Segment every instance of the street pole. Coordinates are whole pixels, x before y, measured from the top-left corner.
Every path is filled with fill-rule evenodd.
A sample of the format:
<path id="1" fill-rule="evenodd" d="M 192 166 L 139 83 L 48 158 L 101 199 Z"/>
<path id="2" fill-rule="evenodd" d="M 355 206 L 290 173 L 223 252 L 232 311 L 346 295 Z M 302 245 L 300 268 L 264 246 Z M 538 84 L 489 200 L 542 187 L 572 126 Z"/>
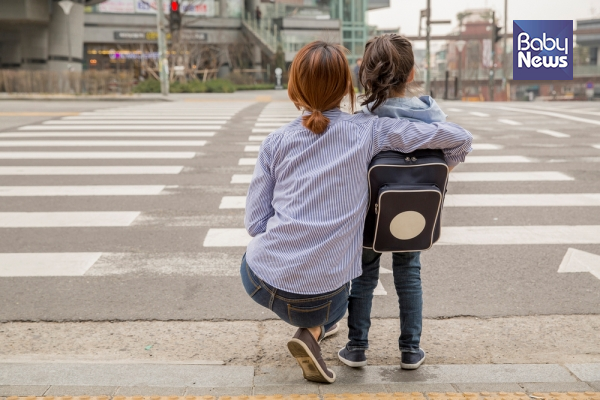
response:
<path id="1" fill-rule="evenodd" d="M 71 72 L 72 54 L 71 40 L 70 25 L 70 12 L 74 3 L 69 0 L 63 0 L 58 3 L 63 10 L 67 18 L 67 31 L 68 53 L 68 64 L 67 69 Z"/>
<path id="2" fill-rule="evenodd" d="M 508 61 L 507 53 L 508 55 L 507 46 L 508 24 L 507 12 L 508 8 L 508 0 L 504 0 L 504 20 L 503 55 L 502 59 L 503 73 L 503 81 L 504 85 L 503 89 L 506 89 L 508 81 Z M 511 101 L 508 95 L 508 90 L 507 92 L 507 101 Z"/>
<path id="3" fill-rule="evenodd" d="M 494 101 L 494 95 L 495 61 L 495 56 L 496 34 L 495 11 L 493 11 L 492 14 L 491 37 L 491 68 L 489 72 L 489 91 L 490 101 Z"/>
<path id="4" fill-rule="evenodd" d="M 425 53 L 426 60 L 426 72 L 425 89 L 426 95 L 431 95 L 431 85 L 430 78 L 431 80 L 430 69 L 430 48 L 431 26 L 431 0 L 427 0 L 426 17 L 426 55 Z"/>
<path id="5" fill-rule="evenodd" d="M 157 27 L 158 41 L 159 75 L 162 95 L 168 96 L 169 92 L 168 69 L 168 61 L 166 53 L 165 21 L 163 2 L 163 0 L 157 0 Z"/>

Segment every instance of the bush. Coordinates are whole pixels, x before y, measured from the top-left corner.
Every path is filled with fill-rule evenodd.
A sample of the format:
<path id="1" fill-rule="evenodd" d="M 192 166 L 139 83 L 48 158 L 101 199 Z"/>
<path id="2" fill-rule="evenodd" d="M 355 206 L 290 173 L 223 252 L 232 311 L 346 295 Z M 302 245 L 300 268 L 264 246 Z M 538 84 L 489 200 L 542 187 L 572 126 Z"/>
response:
<path id="1" fill-rule="evenodd" d="M 275 85 L 270 83 L 264 83 L 260 84 L 240 85 L 236 85 L 236 90 L 271 90 L 275 88 Z"/>
<path id="2" fill-rule="evenodd" d="M 170 85 L 170 93 L 203 93 L 207 91 L 206 84 L 202 82 L 197 80 L 193 80 L 185 83 L 175 82 Z"/>
<path id="3" fill-rule="evenodd" d="M 132 92 L 137 93 L 160 93 L 161 91 L 160 83 L 158 80 L 152 79 L 147 79 L 147 80 L 140 82 L 132 88 Z"/>
<path id="4" fill-rule="evenodd" d="M 232 93 L 236 91 L 235 85 L 231 81 L 223 79 L 217 79 L 211 80 L 206 82 L 207 91 L 211 93 Z"/>

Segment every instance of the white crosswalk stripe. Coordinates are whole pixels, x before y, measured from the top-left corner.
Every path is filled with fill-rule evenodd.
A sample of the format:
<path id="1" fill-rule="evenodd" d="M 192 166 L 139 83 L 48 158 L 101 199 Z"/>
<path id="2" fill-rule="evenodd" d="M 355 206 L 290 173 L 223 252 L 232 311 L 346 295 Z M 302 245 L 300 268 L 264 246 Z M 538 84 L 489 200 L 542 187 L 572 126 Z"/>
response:
<path id="1" fill-rule="evenodd" d="M 0 166 L 0 175 L 153 175 L 178 174 L 183 170 L 183 166 Z"/>
<path id="2" fill-rule="evenodd" d="M 104 152 L 91 152 L 87 151 L 83 152 L 76 151 L 68 152 L 35 152 L 0 152 L 0 159 L 42 160 L 55 159 L 60 159 L 64 160 L 69 159 L 191 159 L 195 157 L 197 153 L 191 152 Z"/>
<path id="3" fill-rule="evenodd" d="M 125 185 L 111 186 L 105 185 L 85 186 L 81 186 L 0 186 L 0 196 L 4 197 L 27 196 L 123 196 L 146 195 L 156 195 L 161 193 L 166 185 Z"/>
<path id="4" fill-rule="evenodd" d="M 63 137 L 142 137 L 211 137 L 215 136 L 216 132 L 202 132 L 186 131 L 174 132 L 158 131 L 154 132 L 150 131 L 106 131 L 84 132 L 40 132 L 14 132 L 0 133 L 0 138 L 45 138 L 54 137 L 58 138 Z"/>
<path id="5" fill-rule="evenodd" d="M 26 131 L 88 131 L 92 130 L 97 131 L 104 131 L 110 129 L 110 127 L 99 125 L 84 125 L 80 124 L 78 125 L 32 125 L 19 128 L 19 130 Z M 166 131 L 172 129 L 172 125 L 141 125 L 139 124 L 128 126 L 121 124 L 118 128 L 119 130 L 144 131 L 157 131 L 155 130 Z M 190 130 L 194 131 L 199 130 L 217 130 L 221 128 L 221 125 L 178 125 L 176 130 Z"/>
<path id="6" fill-rule="evenodd" d="M 118 227 L 129 226 L 140 214 L 140 212 L 0 212 L 0 228 L 29 228 L 34 227 L 38 228 L 57 227 Z"/>
<path id="7" fill-rule="evenodd" d="M 143 147 L 200 147 L 205 146 L 207 142 L 202 140 L 140 140 L 0 140 L 0 147 L 126 147 L 136 146 Z"/>

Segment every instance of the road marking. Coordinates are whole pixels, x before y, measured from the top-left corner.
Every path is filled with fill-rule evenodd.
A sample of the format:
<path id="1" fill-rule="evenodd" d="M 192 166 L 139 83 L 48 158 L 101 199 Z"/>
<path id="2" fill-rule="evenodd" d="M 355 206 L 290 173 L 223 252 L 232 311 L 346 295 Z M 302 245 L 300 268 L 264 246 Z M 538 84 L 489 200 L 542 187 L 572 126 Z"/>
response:
<path id="1" fill-rule="evenodd" d="M 245 229 L 233 228 L 210 228 L 208 231 L 203 244 L 204 247 L 247 247 L 252 238 L 250 237 Z"/>
<path id="2" fill-rule="evenodd" d="M 575 179 L 560 172 L 554 171 L 527 171 L 523 172 L 454 172 L 449 175 L 449 182 L 489 182 L 532 181 L 571 181 Z M 232 176 L 231 183 L 251 183 L 252 174 L 236 174 Z"/>
<path id="3" fill-rule="evenodd" d="M 447 110 L 451 112 L 463 112 L 463 110 L 462 109 L 454 108 L 448 108 Z"/>
<path id="4" fill-rule="evenodd" d="M 561 263 L 557 272 L 560 273 L 583 272 L 588 272 L 600 280 L 600 256 L 590 253 L 572 248 L 569 248 L 566 253 Z"/>
<path id="5" fill-rule="evenodd" d="M 138 120 L 142 121 L 146 120 L 153 121 L 162 120 L 170 122 L 173 121 L 195 121 L 212 121 L 216 123 L 215 119 L 226 120 L 230 120 L 232 116 L 190 116 L 189 114 L 184 116 L 158 116 L 154 115 L 140 116 L 110 116 L 109 118 L 115 121 L 126 120 Z M 90 115 L 88 116 L 75 116 L 62 118 L 62 121 L 86 121 L 86 122 L 98 120 L 106 120 L 107 115 Z M 226 123 L 222 121 L 218 123 Z"/>
<path id="6" fill-rule="evenodd" d="M 450 174 L 449 179 L 450 182 L 487 182 L 532 181 L 571 181 L 575 179 L 560 172 L 554 171 L 526 171 L 524 172 L 454 172 Z"/>
<path id="7" fill-rule="evenodd" d="M 479 143 L 475 143 L 471 145 L 474 150 L 500 150 L 504 148 L 504 146 L 495 144 Z"/>
<path id="8" fill-rule="evenodd" d="M 481 226 L 459 227 L 442 227 L 442 236 L 438 244 L 447 245 L 523 245 L 546 244 L 600 244 L 600 225 L 556 226 L 546 225 L 544 226 Z"/>
<path id="9" fill-rule="evenodd" d="M 100 131 L 96 132 L 18 132 L 0 133 L 0 138 L 24 138 L 47 137 L 212 137 L 217 133 L 213 132 L 171 131 L 170 132 L 152 131 L 141 132 L 135 131 Z"/>
<path id="10" fill-rule="evenodd" d="M 253 128 L 252 131 L 252 133 L 270 133 L 274 131 L 275 131 L 275 129 L 259 128 Z"/>
<path id="11" fill-rule="evenodd" d="M 594 120 L 567 115 L 558 113 L 555 111 L 549 112 L 551 111 L 541 111 L 529 109 L 520 108 L 516 108 L 501 106 L 497 106 L 496 109 L 525 113 L 535 114 L 548 116 L 580 122 L 597 125 L 600 125 L 600 120 Z"/>
<path id="12" fill-rule="evenodd" d="M 445 195 L 444 207 L 549 207 L 600 207 L 600 193 L 585 193 L 563 194 L 465 194 Z M 246 196 L 223 196 L 219 209 L 245 209 L 246 200 Z"/>
<path id="13" fill-rule="evenodd" d="M 373 294 L 375 296 L 383 296 L 387 295 L 387 292 L 384 287 L 380 279 L 379 279 L 376 287 Z"/>
<path id="14" fill-rule="evenodd" d="M 563 133 L 551 130 L 543 129 L 541 130 L 537 130 L 537 132 L 559 138 L 566 138 L 571 136 L 568 134 Z"/>
<path id="15" fill-rule="evenodd" d="M 437 243 L 441 245 L 502 245 L 567 244 L 600 244 L 600 225 L 569 226 L 484 226 L 442 227 L 442 236 Z M 247 247 L 252 238 L 248 234 L 245 229 L 225 228 L 211 228 L 207 233 L 204 243 L 204 247 Z"/>
<path id="16" fill-rule="evenodd" d="M 140 214 L 140 212 L 0 212 L 0 228 L 36 228 L 59 227 L 125 227 L 130 225 Z"/>
<path id="17" fill-rule="evenodd" d="M 260 150 L 260 146 L 258 145 L 248 145 L 244 147 L 244 151 L 247 152 L 259 152 Z"/>
<path id="18" fill-rule="evenodd" d="M 257 118 L 257 122 L 275 122 L 283 124 L 289 123 L 298 117 L 298 115 L 297 115 L 293 118 L 284 118 L 286 117 L 281 118 L 263 117 L 259 117 Z"/>
<path id="19" fill-rule="evenodd" d="M 600 144 L 596 144 L 598 145 L 593 145 L 591 146 L 597 149 L 600 149 Z"/>
<path id="20" fill-rule="evenodd" d="M 63 126 L 55 125 L 29 125 L 18 128 L 18 130 L 29 131 L 58 131 L 62 130 L 79 131 L 88 131 L 92 130 L 97 131 L 104 131 L 112 129 L 110 126 L 84 125 L 68 125 Z M 130 126 L 118 126 L 119 130 L 129 130 L 134 131 L 138 130 L 147 131 L 157 130 L 164 131 L 174 130 L 174 126 L 170 125 L 134 125 Z M 175 130 L 217 130 L 221 129 L 221 125 L 177 125 Z"/>
<path id="21" fill-rule="evenodd" d="M 444 203 L 444 207 L 576 207 L 589 206 L 600 207 L 600 193 L 574 193 L 564 194 L 558 193 L 556 194 L 464 194 L 446 195 Z"/>
<path id="22" fill-rule="evenodd" d="M 468 156 L 466 159 L 466 163 L 506 163 L 532 163 L 536 161 L 532 159 L 524 156 Z M 256 158 L 243 158 L 239 161 L 238 165 L 255 165 L 257 160 Z"/>
<path id="23" fill-rule="evenodd" d="M 251 182 L 252 176 L 253 175 L 241 174 L 234 174 L 231 179 L 230 183 L 233 184 L 248 184 Z"/>
<path id="24" fill-rule="evenodd" d="M 284 125 L 280 123 L 266 123 L 258 122 L 254 125 L 257 127 L 269 127 L 278 128 Z"/>
<path id="25" fill-rule="evenodd" d="M 111 118 L 107 120 L 106 118 L 101 120 L 87 120 L 83 121 L 55 120 L 44 121 L 43 125 L 63 125 L 67 126 L 74 125 L 91 126 L 98 125 L 137 125 L 141 122 L 134 120 L 114 120 Z M 196 125 L 223 124 L 228 122 L 225 120 L 203 120 L 191 121 L 169 120 L 153 120 L 152 123 L 163 124 L 168 124 L 172 126 L 172 128 L 181 125 L 187 125 L 192 126 Z M 188 125 L 193 123 L 194 125 Z"/>
<path id="26" fill-rule="evenodd" d="M 256 165 L 257 159 L 258 158 L 241 158 L 238 163 L 238 165 L 242 166 L 245 165 L 252 166 Z"/>
<path id="27" fill-rule="evenodd" d="M 0 175 L 115 175 L 166 174 L 178 174 L 183 170 L 183 166 L 0 166 Z"/>
<path id="28" fill-rule="evenodd" d="M 114 196 L 157 195 L 166 187 L 163 185 L 120 185 L 116 186 L 100 185 L 94 185 L 92 186 L 0 186 L 0 196 L 6 197 L 27 196 Z"/>
<path id="29" fill-rule="evenodd" d="M 77 112 L 0 112 L 0 117 L 39 117 L 43 116 L 47 117 L 70 116 L 75 116 L 80 114 Z"/>
<path id="30" fill-rule="evenodd" d="M 186 147 L 199 147 L 203 146 L 208 142 L 201 140 L 114 140 L 28 140 L 0 140 L 0 147 L 114 147 L 129 146 L 152 147 L 156 146 L 163 147 L 175 147 L 179 146 Z"/>
<path id="31" fill-rule="evenodd" d="M 504 123 L 504 124 L 516 126 L 518 125 L 522 125 L 522 123 L 517 121 L 506 119 L 498 119 L 498 122 Z"/>
<path id="32" fill-rule="evenodd" d="M 480 112 L 469 112 L 469 114 L 480 117 L 489 117 L 489 114 L 484 113 Z"/>
<path id="33" fill-rule="evenodd" d="M 0 253 L 0 277 L 21 277 L 44 276 L 83 276 L 88 269 L 99 259 L 102 253 Z"/>
<path id="34" fill-rule="evenodd" d="M 469 156 L 465 159 L 467 163 L 530 163 L 535 161 L 527 157 L 521 156 Z"/>
<path id="35" fill-rule="evenodd" d="M 219 204 L 219 209 L 245 209 L 246 197 L 247 196 L 224 196 L 221 201 L 220 206 Z"/>
<path id="36" fill-rule="evenodd" d="M 76 152 L 0 152 L 0 159 L 190 159 L 194 158 L 196 153 L 192 152 Z"/>
<path id="37" fill-rule="evenodd" d="M 260 141 L 260 142 L 264 141 L 267 137 L 268 136 L 249 136 L 249 141 Z"/>

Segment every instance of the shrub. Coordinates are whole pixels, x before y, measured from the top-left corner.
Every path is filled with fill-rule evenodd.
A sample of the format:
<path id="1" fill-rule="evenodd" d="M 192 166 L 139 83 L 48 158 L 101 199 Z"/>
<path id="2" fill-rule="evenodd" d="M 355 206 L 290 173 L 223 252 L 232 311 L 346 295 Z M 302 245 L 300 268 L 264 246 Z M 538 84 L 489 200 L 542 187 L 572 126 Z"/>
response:
<path id="1" fill-rule="evenodd" d="M 275 88 L 275 85 L 270 83 L 264 83 L 260 84 L 240 85 L 236 85 L 236 90 L 271 90 Z"/>
<path id="2" fill-rule="evenodd" d="M 132 88 L 132 92 L 137 93 L 160 93 L 161 91 L 160 83 L 158 80 L 152 79 L 147 79 L 147 80 L 140 82 Z"/>
<path id="3" fill-rule="evenodd" d="M 235 92 L 235 85 L 231 81 L 224 79 L 217 79 L 211 80 L 206 82 L 207 91 L 213 93 L 231 93 Z"/>

